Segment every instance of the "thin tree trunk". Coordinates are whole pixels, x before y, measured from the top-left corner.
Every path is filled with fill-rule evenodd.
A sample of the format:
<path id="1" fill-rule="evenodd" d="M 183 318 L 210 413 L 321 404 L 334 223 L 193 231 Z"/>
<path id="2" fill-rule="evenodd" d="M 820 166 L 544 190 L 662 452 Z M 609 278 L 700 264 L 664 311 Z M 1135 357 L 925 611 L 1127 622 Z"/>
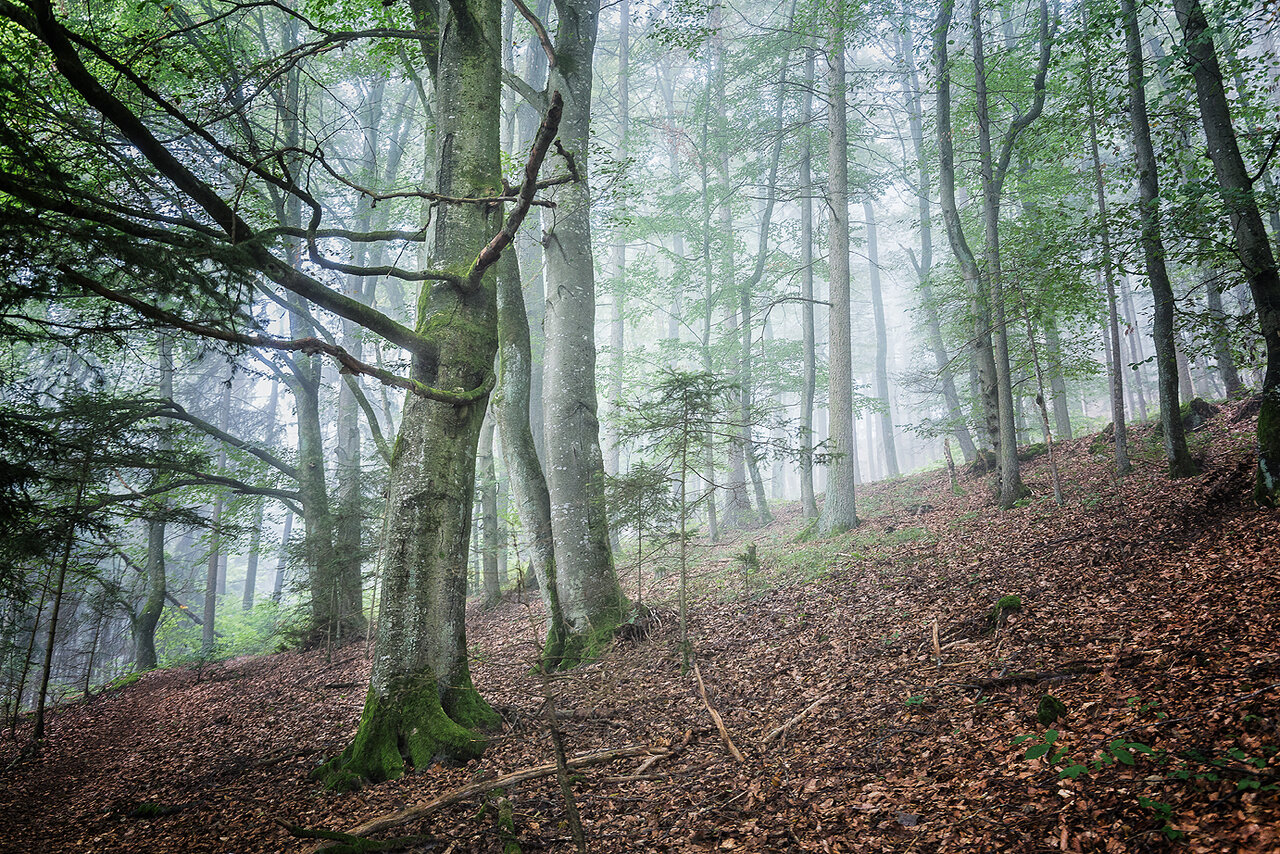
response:
<path id="1" fill-rule="evenodd" d="M 814 301 L 813 200 L 815 189 L 811 172 L 811 149 L 813 113 L 812 108 L 812 92 L 814 88 L 814 52 L 810 47 L 805 54 L 805 75 L 802 90 L 801 115 L 804 126 L 801 135 L 801 150 L 799 166 L 801 279 L 801 306 L 803 371 L 800 407 L 800 456 L 799 463 L 802 511 L 806 520 L 818 517 L 814 483 L 814 412 L 816 389 L 816 346 Z"/>
<path id="2" fill-rule="evenodd" d="M 876 343 L 875 371 L 876 395 L 882 405 L 879 414 L 879 428 L 887 477 L 896 477 L 900 476 L 900 471 L 894 439 L 894 429 L 889 390 L 888 371 L 888 339 L 880 275 L 877 227 L 874 208 L 870 200 L 864 200 L 863 207 L 865 222 L 870 281 L 870 287 Z"/>
<path id="3" fill-rule="evenodd" d="M 1127 443 L 1127 428 L 1124 401 L 1123 358 L 1121 347 L 1117 302 L 1115 265 L 1111 245 L 1105 185 L 1097 133 L 1096 99 L 1093 83 L 1093 67 L 1089 40 L 1085 37 L 1086 67 L 1084 72 L 1089 119 L 1090 146 L 1098 211 L 1100 245 L 1107 303 L 1106 346 L 1110 359 L 1109 386 L 1117 474 L 1123 476 L 1131 471 Z M 1086 12 L 1085 25 L 1089 26 Z"/>
<path id="4" fill-rule="evenodd" d="M 1155 301 L 1153 329 L 1156 357 L 1164 448 L 1171 477 L 1182 477 L 1194 474 L 1194 465 L 1188 452 L 1179 408 L 1178 373 L 1174 331 L 1174 297 L 1166 266 L 1159 214 L 1158 169 L 1151 141 L 1146 102 L 1142 46 L 1134 0 L 1121 0 L 1121 9 L 1126 38 L 1130 115 L 1135 151 L 1139 174 L 1141 237 L 1148 275 Z"/>
<path id="5" fill-rule="evenodd" d="M 482 538 L 480 542 L 482 558 L 482 577 L 485 606 L 494 607 L 501 599 L 497 553 L 500 542 L 498 527 L 497 498 L 497 479 L 494 457 L 495 430 L 493 417 L 486 417 L 479 439 L 478 461 L 479 483 L 481 498 L 481 518 Z"/>

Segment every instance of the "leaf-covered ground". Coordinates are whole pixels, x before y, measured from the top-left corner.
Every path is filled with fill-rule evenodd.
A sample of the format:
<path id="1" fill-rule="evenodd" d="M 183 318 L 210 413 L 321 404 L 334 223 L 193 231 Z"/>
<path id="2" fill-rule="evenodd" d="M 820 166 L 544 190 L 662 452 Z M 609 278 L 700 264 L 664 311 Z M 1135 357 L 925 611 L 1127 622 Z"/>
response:
<path id="1" fill-rule="evenodd" d="M 991 507 L 983 480 L 963 475 L 956 495 L 943 471 L 864 489 L 862 527 L 836 539 L 797 545 L 798 510 L 786 507 L 774 524 L 698 554 L 690 632 L 708 697 L 745 761 L 735 760 L 680 661 L 673 606 L 676 573 L 651 577 L 670 557 L 644 558 L 645 598 L 663 618 L 644 636 L 619 641 L 604 659 L 551 682 L 570 755 L 638 744 L 668 751 L 585 769 L 574 786 L 591 851 L 1280 851 L 1280 517 L 1250 505 L 1252 419 L 1229 407 L 1191 439 L 1204 473 L 1175 483 L 1164 478 L 1150 427 L 1137 429 L 1135 474 L 1116 483 L 1105 436 L 1058 444 L 1067 507 L 1053 504 L 1045 455 L 1023 465 L 1035 497 L 1011 512 Z M 538 608 L 513 598 L 493 612 L 473 612 L 469 628 L 477 683 L 506 719 L 483 760 L 463 768 L 437 768 L 351 794 L 323 793 L 306 775 L 324 757 L 339 751 L 355 728 L 367 669 L 365 648 L 273 656 L 149 674 L 131 687 L 55 713 L 44 758 L 12 768 L 16 744 L 0 751 L 0 849 L 26 851 L 246 852 L 311 850 L 318 843 L 292 838 L 279 822 L 339 831 L 481 780 L 551 761 L 541 680 L 531 673 Z M 465 801 L 391 833 L 430 838 L 412 851 L 503 851 L 493 798 Z M 553 777 L 509 787 L 516 841 L 529 851 L 572 851 L 564 804 Z M 1049 725 L 1037 720 L 1047 694 L 1062 702 L 1066 715 Z M 762 566 L 753 573 L 733 557 L 754 541 Z M 1022 607 L 992 614 L 997 601 L 1014 595 Z M 619 567 L 634 595 L 636 568 L 624 559 Z"/>

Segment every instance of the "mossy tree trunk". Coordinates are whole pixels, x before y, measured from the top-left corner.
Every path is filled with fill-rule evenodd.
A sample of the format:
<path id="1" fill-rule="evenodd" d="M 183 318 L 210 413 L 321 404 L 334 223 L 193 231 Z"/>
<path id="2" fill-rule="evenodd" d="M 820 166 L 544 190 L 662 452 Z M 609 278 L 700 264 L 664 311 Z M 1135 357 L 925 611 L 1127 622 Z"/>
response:
<path id="1" fill-rule="evenodd" d="M 354 742 L 327 769 L 376 781 L 399 776 L 407 766 L 425 768 L 434 760 L 460 761 L 480 755 L 486 741 L 477 731 L 496 722 L 496 716 L 475 690 L 469 672 L 465 636 L 466 575 L 478 442 L 488 396 L 480 393 L 461 405 L 412 394 L 407 399 L 390 466 L 382 556 L 382 587 L 373 667 L 365 706 Z M 439 8 L 436 96 L 437 192 L 458 199 L 502 194 L 499 140 L 501 14 L 498 0 L 455 0 Z M 502 224 L 500 205 L 446 204 L 437 209 L 431 267 L 456 272 L 461 280 L 426 282 L 419 297 L 416 332 L 428 342 L 413 355 L 412 378 L 436 389 L 479 390 L 487 386 L 497 349 L 496 275 L 491 267 L 476 281 L 470 275 L 479 253 Z M 430 15 L 437 10 L 415 3 L 415 12 Z"/>

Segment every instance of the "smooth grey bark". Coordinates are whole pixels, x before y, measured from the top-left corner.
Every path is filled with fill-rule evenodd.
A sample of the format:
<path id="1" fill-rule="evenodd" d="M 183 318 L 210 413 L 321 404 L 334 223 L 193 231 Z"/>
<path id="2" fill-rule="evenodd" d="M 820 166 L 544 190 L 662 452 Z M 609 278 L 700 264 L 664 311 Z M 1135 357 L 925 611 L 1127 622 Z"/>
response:
<path id="1" fill-rule="evenodd" d="M 971 368 L 971 380 L 976 380 L 977 396 L 981 403 L 987 441 L 997 448 L 1000 440 L 999 407 L 988 295 L 984 286 L 984 280 L 971 247 L 965 234 L 956 199 L 956 189 L 951 98 L 951 65 L 948 55 L 948 41 L 955 0 L 942 0 L 933 36 L 933 60 L 936 77 L 936 135 L 939 163 L 939 196 L 948 240 L 972 300 L 974 323 Z"/>
<path id="2" fill-rule="evenodd" d="M 202 654 L 207 656 L 212 654 L 216 642 L 215 621 L 219 588 L 219 561 L 221 554 L 221 529 L 224 495 L 220 490 L 215 497 L 210 520 L 210 549 L 207 557 L 204 593 L 202 637 Z M 219 411 L 219 429 L 225 433 L 229 425 L 231 398 L 231 378 L 224 382 Z M 220 474 L 226 465 L 226 445 L 219 442 L 219 450 L 216 460 L 215 471 Z"/>
<path id="3" fill-rule="evenodd" d="M 973 460 L 977 453 L 957 391 L 950 357 L 947 353 L 942 333 L 940 318 L 932 290 L 933 244 L 931 201 L 931 173 L 924 143 L 922 94 L 910 31 L 899 32 L 899 52 L 905 72 L 901 77 L 913 154 L 917 164 L 917 175 L 914 188 L 917 198 L 918 224 L 920 236 L 920 258 L 908 254 L 916 274 L 929 344 L 937 367 L 937 373 L 952 425 L 952 430 L 966 462 Z"/>
<path id="4" fill-rule="evenodd" d="M 1040 0 L 1039 31 L 1040 53 L 1033 85 L 1033 103 L 1024 111 L 1018 111 L 1003 136 L 998 153 L 993 152 L 981 7 L 979 0 L 971 0 L 971 32 L 975 77 L 976 112 L 984 237 L 983 264 L 979 271 L 987 293 L 991 320 L 992 346 L 996 377 L 999 446 L 997 456 L 1000 474 L 999 505 L 1007 509 L 1027 493 L 1019 472 L 1012 378 L 1009 353 L 999 227 L 1002 190 L 1016 139 L 1042 112 L 1046 95 L 1046 82 L 1052 43 L 1047 0 Z"/>
<path id="5" fill-rule="evenodd" d="M 711 102 L 715 76 L 712 54 L 708 52 L 706 71 L 707 85 L 701 126 L 699 166 L 701 190 L 701 250 L 703 289 L 700 343 L 700 352 L 703 370 L 708 374 L 714 373 L 711 349 L 712 319 L 715 304 L 716 282 L 712 250 L 712 213 L 710 171 L 710 128 Z M 719 486 L 715 456 L 715 440 L 709 433 L 705 438 L 706 446 L 702 455 L 705 472 L 699 476 L 707 487 L 706 502 L 709 542 L 718 543 L 720 530 L 716 491 Z"/>
<path id="6" fill-rule="evenodd" d="M 157 497 L 155 511 L 147 517 L 147 552 L 145 568 L 146 594 L 142 606 L 131 622 L 134 646 L 134 667 L 139 670 L 154 669 L 158 663 L 155 645 L 155 634 L 168 593 L 165 559 L 166 521 L 168 502 L 164 497 Z M 158 393 L 162 400 L 172 400 L 174 368 L 171 337 L 163 331 L 158 337 L 159 372 Z M 163 454 L 172 447 L 167 428 L 161 435 L 158 450 Z"/>
<path id="7" fill-rule="evenodd" d="M 554 188 L 548 197 L 556 206 L 543 240 L 546 259 L 547 294 L 545 322 L 544 419 L 549 428 L 545 435 L 545 471 L 552 501 L 552 519 L 560 600 L 567 625 L 584 654 L 590 656 L 623 618 L 627 604 L 616 575 L 610 544 L 605 499 L 605 482 L 597 413 L 595 325 L 595 284 L 590 221 L 590 194 L 587 171 L 594 52 L 599 16 L 599 0 L 556 0 L 557 26 L 555 41 L 556 64 L 549 70 L 549 85 L 565 97 L 559 140 L 573 158 L 580 180 Z"/>
<path id="8" fill-rule="evenodd" d="M 856 510 L 857 450 L 854 426 L 851 338 L 848 195 L 847 106 L 845 63 L 845 14 L 841 7 L 834 12 L 827 52 L 828 76 L 828 121 L 829 131 L 827 205 L 828 209 L 830 289 L 829 310 L 829 409 L 832 461 L 829 467 L 826 493 L 818 523 L 818 531 L 825 535 L 841 533 L 858 525 Z"/>
<path id="9" fill-rule="evenodd" d="M 242 606 L 245 611 L 252 608 L 255 600 L 264 518 L 264 499 L 260 498 L 255 502 L 254 519 L 252 525 L 250 545 L 247 557 L 244 587 L 242 594 Z M 273 380 L 267 407 L 264 439 L 269 444 L 273 443 L 275 437 L 279 395 L 279 383 Z"/>
<path id="10" fill-rule="evenodd" d="M 611 413 L 609 434 L 605 459 L 605 473 L 616 476 L 620 470 L 621 443 L 618 435 L 623 394 L 623 371 L 625 348 L 625 303 L 627 288 L 627 252 L 625 228 L 620 217 L 614 231 L 611 249 L 611 264 L 613 273 L 610 327 L 610 348 L 609 405 Z M 619 162 L 627 162 L 629 150 L 628 140 L 630 116 L 629 91 L 630 32 L 630 0 L 620 0 L 619 11 L 620 21 L 617 82 L 618 90 L 618 140 L 616 155 Z M 611 531 L 612 545 L 617 550 L 617 531 Z M 625 208 L 627 201 L 624 197 L 619 203 Z"/>
<path id="11" fill-rule="evenodd" d="M 277 562 L 274 575 L 272 594 L 272 601 L 278 603 L 283 599 L 284 585 L 288 562 L 288 552 L 294 518 L 292 510 L 286 512 Z"/>
<path id="12" fill-rule="evenodd" d="M 761 217 L 756 257 L 751 274 L 739 284 L 739 312 L 741 319 L 739 417 L 742 445 L 749 475 L 754 488 L 758 524 L 766 525 L 773 521 L 759 468 L 753 434 L 754 408 L 753 404 L 754 382 L 752 342 L 753 293 L 763 279 L 769 251 L 769 235 L 776 203 L 778 175 L 784 134 L 783 113 L 790 54 L 789 48 L 783 54 L 775 97 L 775 106 L 773 120 L 774 136 L 769 155 L 769 165 L 765 179 L 765 198 Z M 787 27 L 794 19 L 794 2 Z"/>
<path id="13" fill-rule="evenodd" d="M 878 415 L 880 437 L 886 476 L 896 478 L 901 474 L 894 439 L 894 430 L 889 389 L 888 368 L 888 339 L 880 272 L 877 226 L 874 208 L 870 200 L 864 200 L 862 205 L 865 222 L 870 289 L 876 345 L 875 368 L 875 394 L 881 405 Z"/>
<path id="14" fill-rule="evenodd" d="M 1192 475 L 1195 468 L 1188 451 L 1179 408 L 1178 373 L 1174 331 L 1174 296 L 1165 261 L 1165 254 L 1161 231 L 1159 204 L 1158 169 L 1151 141 L 1146 101 L 1141 35 L 1133 0 L 1121 0 L 1121 10 L 1126 40 L 1126 53 L 1131 127 L 1139 175 L 1141 238 L 1147 273 L 1155 301 L 1153 326 L 1164 449 L 1170 476 L 1179 477 Z"/>
<path id="15" fill-rule="evenodd" d="M 528 297 L 522 299 L 527 318 L 526 325 L 530 336 L 529 425 L 539 459 L 545 459 L 544 422 L 544 349 L 543 321 L 545 314 L 545 287 L 543 247 L 540 236 L 543 229 L 541 207 L 531 210 L 524 226 L 516 235 L 515 248 L 521 280 Z M 533 91 L 540 92 L 545 87 L 548 73 L 548 58 L 535 37 L 526 44 L 526 61 L 523 77 Z M 541 121 L 539 110 L 526 101 L 521 101 L 517 109 L 517 151 L 528 151 Z M 539 21 L 547 22 L 552 0 L 539 0 L 533 8 Z"/>
<path id="16" fill-rule="evenodd" d="M 740 332 L 747 320 L 742 311 L 740 298 L 733 300 L 733 292 L 737 277 L 735 254 L 737 240 L 732 205 L 735 193 L 731 173 L 726 100 L 727 72 L 721 7 L 717 6 L 710 11 L 708 26 L 713 33 L 710 54 L 712 68 L 710 109 L 716 124 L 713 143 L 719 184 L 717 188 L 719 226 L 714 245 L 718 246 L 719 282 L 727 294 L 724 325 L 726 329 Z M 753 511 L 747 489 L 747 452 L 740 427 L 738 433 L 730 437 L 728 443 L 728 471 L 724 486 L 725 501 L 720 523 L 725 528 L 754 527 Z M 740 357 L 736 368 L 739 402 L 743 394 L 742 366 Z"/>
<path id="17" fill-rule="evenodd" d="M 1045 312 L 1043 320 L 1045 343 L 1048 357 L 1047 374 L 1053 410 L 1054 425 L 1059 439 L 1069 439 L 1073 438 L 1065 379 L 1062 364 L 1062 347 L 1056 319 L 1051 310 Z"/>
<path id="18" fill-rule="evenodd" d="M 482 533 L 480 548 L 482 559 L 482 579 L 484 603 L 487 607 L 494 607 L 501 599 L 500 579 L 498 573 L 498 550 L 500 546 L 498 523 L 497 475 L 494 459 L 495 429 L 494 420 L 491 416 L 486 418 L 481 430 L 478 449 L 478 483 L 481 499 L 480 525 Z"/>
<path id="19" fill-rule="evenodd" d="M 802 511 L 805 519 L 815 519 L 818 515 L 814 485 L 814 410 L 816 391 L 816 343 L 814 303 L 813 198 L 816 191 L 812 177 L 812 125 L 813 121 L 812 96 L 815 80 L 814 51 L 810 47 L 805 51 L 804 80 L 801 92 L 801 146 L 799 167 L 801 279 L 800 283 L 803 368 L 800 407 L 800 446 L 799 467 Z"/>
<path id="20" fill-rule="evenodd" d="M 1089 137 L 1099 224 L 1100 250 L 1107 303 L 1106 336 L 1106 348 L 1109 358 L 1109 390 L 1117 475 L 1126 475 L 1132 470 L 1128 454 L 1127 429 L 1124 399 L 1123 356 L 1120 339 L 1115 266 L 1112 250 L 1105 185 L 1097 133 L 1097 113 L 1090 43 L 1086 35 L 1086 67 L 1084 71 L 1089 122 Z M 1087 12 L 1084 25 L 1088 25 Z"/>
<path id="21" fill-rule="evenodd" d="M 1237 255 L 1249 284 L 1267 354 L 1261 409 L 1258 418 L 1258 456 L 1254 492 L 1255 501 L 1272 508 L 1280 502 L 1280 278 L 1273 248 L 1264 226 L 1253 188 L 1253 181 L 1240 152 L 1214 44 L 1199 0 L 1175 0 L 1174 7 L 1183 32 L 1209 152 L 1223 200 L 1230 217 Z"/>
<path id="22" fill-rule="evenodd" d="M 1222 274 L 1216 270 L 1210 270 L 1211 274 L 1205 284 L 1207 305 L 1216 366 L 1223 383 L 1227 398 L 1240 397 L 1243 387 L 1231 348 L 1230 339 L 1231 332 L 1218 284 Z"/>
<path id="23" fill-rule="evenodd" d="M 547 639 L 543 652 L 543 661 L 548 670 L 560 666 L 568 633 L 559 601 L 551 512 L 551 499 L 530 424 L 531 345 L 517 256 L 505 253 L 498 266 L 499 358 L 499 391 L 494 400 L 503 457 L 521 525 L 529 538 L 532 570 L 546 606 L 547 618 Z"/>
<path id="24" fill-rule="evenodd" d="M 1142 366 L 1145 361 L 1144 349 L 1142 344 L 1132 292 L 1129 287 L 1128 275 L 1119 276 L 1120 297 L 1126 325 L 1126 336 L 1129 341 L 1129 350 L 1131 362 L 1133 366 L 1133 382 L 1128 385 L 1133 393 L 1139 416 L 1144 421 L 1148 420 L 1148 415 Z"/>

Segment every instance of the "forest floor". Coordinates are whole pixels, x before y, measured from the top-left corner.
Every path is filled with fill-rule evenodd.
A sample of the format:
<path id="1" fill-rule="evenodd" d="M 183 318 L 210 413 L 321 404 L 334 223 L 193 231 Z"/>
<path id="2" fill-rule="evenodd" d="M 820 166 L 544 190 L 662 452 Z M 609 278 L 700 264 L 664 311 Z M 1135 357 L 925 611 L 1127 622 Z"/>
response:
<path id="1" fill-rule="evenodd" d="M 618 641 L 602 660 L 550 681 L 569 755 L 636 746 L 661 751 L 584 768 L 574 788 L 589 851 L 621 851 L 1278 851 L 1280 841 L 1280 515 L 1251 505 L 1253 418 L 1228 406 L 1190 439 L 1204 473 L 1178 482 L 1166 479 L 1151 426 L 1134 428 L 1135 473 L 1116 483 L 1107 437 L 1093 435 L 1057 445 L 1067 506 L 1054 505 L 1046 455 L 1023 463 L 1034 498 L 1004 513 L 992 506 L 986 480 L 965 476 L 954 493 L 944 470 L 868 486 L 859 494 L 864 524 L 844 536 L 798 545 L 799 508 L 783 507 L 774 523 L 698 555 L 689 629 L 707 704 L 693 672 L 682 672 L 674 610 L 675 572 L 655 581 L 647 572 L 669 558 L 645 559 L 646 599 L 664 618 L 645 636 Z M 242 852 L 311 850 L 319 843 L 291 837 L 280 822 L 340 831 L 471 784 L 553 761 L 541 680 L 529 669 L 535 657 L 537 606 L 512 600 L 491 611 L 473 610 L 468 627 L 476 683 L 506 721 L 482 760 L 465 767 L 437 768 L 345 795 L 323 792 L 307 773 L 351 737 L 361 708 L 368 665 L 365 648 L 285 654 L 154 672 L 127 688 L 56 712 L 43 758 L 13 768 L 15 744 L 0 750 L 0 849 L 29 852 Z M 409 851 L 504 851 L 492 795 L 443 808 L 390 834 L 428 837 Z M 545 776 L 506 788 L 517 843 L 527 852 L 574 850 L 556 778 Z M 1062 702 L 1063 717 L 1050 725 L 1037 720 L 1047 694 Z M 755 542 L 761 567 L 750 573 L 733 556 Z M 735 758 L 707 709 L 715 708 L 742 759 Z M 997 601 L 1017 595 L 1022 606 L 991 619 Z M 634 595 L 635 565 L 619 566 Z"/>

